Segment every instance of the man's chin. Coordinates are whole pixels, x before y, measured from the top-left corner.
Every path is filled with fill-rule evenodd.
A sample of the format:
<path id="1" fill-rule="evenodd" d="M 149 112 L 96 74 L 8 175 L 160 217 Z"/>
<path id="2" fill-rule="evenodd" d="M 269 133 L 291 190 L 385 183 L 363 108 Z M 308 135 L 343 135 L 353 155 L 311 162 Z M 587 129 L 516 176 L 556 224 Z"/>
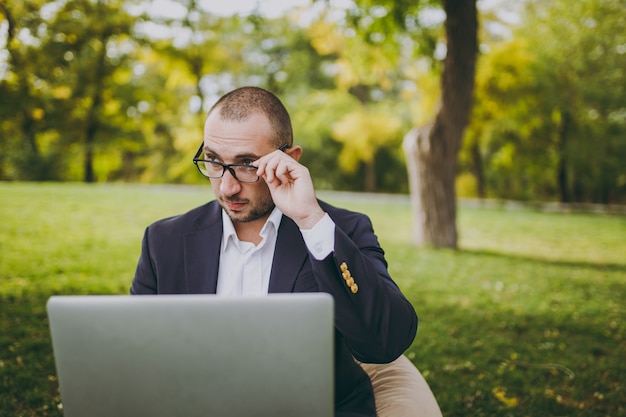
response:
<path id="1" fill-rule="evenodd" d="M 266 219 L 271 213 L 274 207 L 267 207 L 266 209 L 259 211 L 252 210 L 252 211 L 246 209 L 238 210 L 234 210 L 223 204 L 222 206 L 233 223 L 235 222 L 239 222 L 243 223 L 255 221 L 261 219 Z"/>
<path id="2" fill-rule="evenodd" d="M 233 223 L 238 222 L 248 222 L 252 220 L 249 216 L 247 216 L 243 213 L 239 212 L 235 212 L 228 210 L 226 210 L 226 212 Z"/>
<path id="3" fill-rule="evenodd" d="M 222 203 L 222 208 L 224 209 L 226 213 L 233 222 L 244 222 L 249 221 L 248 218 L 249 217 L 245 210 L 236 210 L 232 209 L 226 205 Z"/>
<path id="4" fill-rule="evenodd" d="M 267 219 L 271 213 L 275 206 L 271 198 L 265 199 L 261 199 L 255 203 L 248 199 L 230 199 L 222 196 L 217 198 L 220 205 L 233 222 L 242 222 L 242 223 L 255 221 L 261 219 Z"/>

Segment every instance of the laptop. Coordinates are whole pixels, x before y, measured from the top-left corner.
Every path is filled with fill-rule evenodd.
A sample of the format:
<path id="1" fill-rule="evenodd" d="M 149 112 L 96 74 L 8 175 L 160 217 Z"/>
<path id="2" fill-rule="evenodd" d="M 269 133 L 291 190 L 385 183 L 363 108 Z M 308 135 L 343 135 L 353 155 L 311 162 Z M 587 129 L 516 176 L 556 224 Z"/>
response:
<path id="1" fill-rule="evenodd" d="M 65 417 L 210 417 L 278 416 L 329 417 L 334 413 L 334 330 L 333 300 L 330 295 L 321 293 L 298 293 L 248 297 L 228 297 L 212 295 L 168 295 L 52 296 L 47 305 L 52 344 Z"/>

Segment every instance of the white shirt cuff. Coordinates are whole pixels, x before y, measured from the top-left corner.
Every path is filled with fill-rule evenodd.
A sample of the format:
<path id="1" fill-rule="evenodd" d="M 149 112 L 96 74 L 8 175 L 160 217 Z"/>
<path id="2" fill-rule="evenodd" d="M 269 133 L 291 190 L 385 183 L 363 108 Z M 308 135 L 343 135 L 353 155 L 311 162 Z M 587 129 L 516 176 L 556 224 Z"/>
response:
<path id="1" fill-rule="evenodd" d="M 316 260 L 323 260 L 334 250 L 335 236 L 335 224 L 327 213 L 326 213 L 324 217 L 317 222 L 312 228 L 307 230 L 301 229 L 302 236 L 309 251 Z"/>

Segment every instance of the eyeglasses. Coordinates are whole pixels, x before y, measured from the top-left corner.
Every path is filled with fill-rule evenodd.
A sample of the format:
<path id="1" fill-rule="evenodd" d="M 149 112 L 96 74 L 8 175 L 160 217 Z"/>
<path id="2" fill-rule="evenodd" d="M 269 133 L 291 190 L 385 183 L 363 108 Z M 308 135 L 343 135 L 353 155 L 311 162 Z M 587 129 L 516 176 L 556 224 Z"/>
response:
<path id="1" fill-rule="evenodd" d="M 202 142 L 195 155 L 193 161 L 200 173 L 204 176 L 211 179 L 218 179 L 223 177 L 224 173 L 228 170 L 234 178 L 240 182 L 247 183 L 257 182 L 260 178 L 256 173 L 258 168 L 250 164 L 226 164 L 212 160 L 201 159 L 201 157 L 204 146 L 204 142 Z M 287 143 L 278 148 L 278 149 L 283 152 L 290 147 Z"/>

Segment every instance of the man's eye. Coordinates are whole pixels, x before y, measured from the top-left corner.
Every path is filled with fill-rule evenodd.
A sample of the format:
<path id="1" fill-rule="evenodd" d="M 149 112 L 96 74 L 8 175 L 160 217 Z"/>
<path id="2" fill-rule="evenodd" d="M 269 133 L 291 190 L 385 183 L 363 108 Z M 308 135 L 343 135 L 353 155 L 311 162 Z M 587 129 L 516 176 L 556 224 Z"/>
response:
<path id="1" fill-rule="evenodd" d="M 219 158 L 213 155 L 205 155 L 205 160 L 213 162 L 219 162 Z"/>
<path id="2" fill-rule="evenodd" d="M 241 162 L 242 165 L 248 165 L 252 166 L 255 161 L 255 160 L 250 159 L 246 159 Z"/>

